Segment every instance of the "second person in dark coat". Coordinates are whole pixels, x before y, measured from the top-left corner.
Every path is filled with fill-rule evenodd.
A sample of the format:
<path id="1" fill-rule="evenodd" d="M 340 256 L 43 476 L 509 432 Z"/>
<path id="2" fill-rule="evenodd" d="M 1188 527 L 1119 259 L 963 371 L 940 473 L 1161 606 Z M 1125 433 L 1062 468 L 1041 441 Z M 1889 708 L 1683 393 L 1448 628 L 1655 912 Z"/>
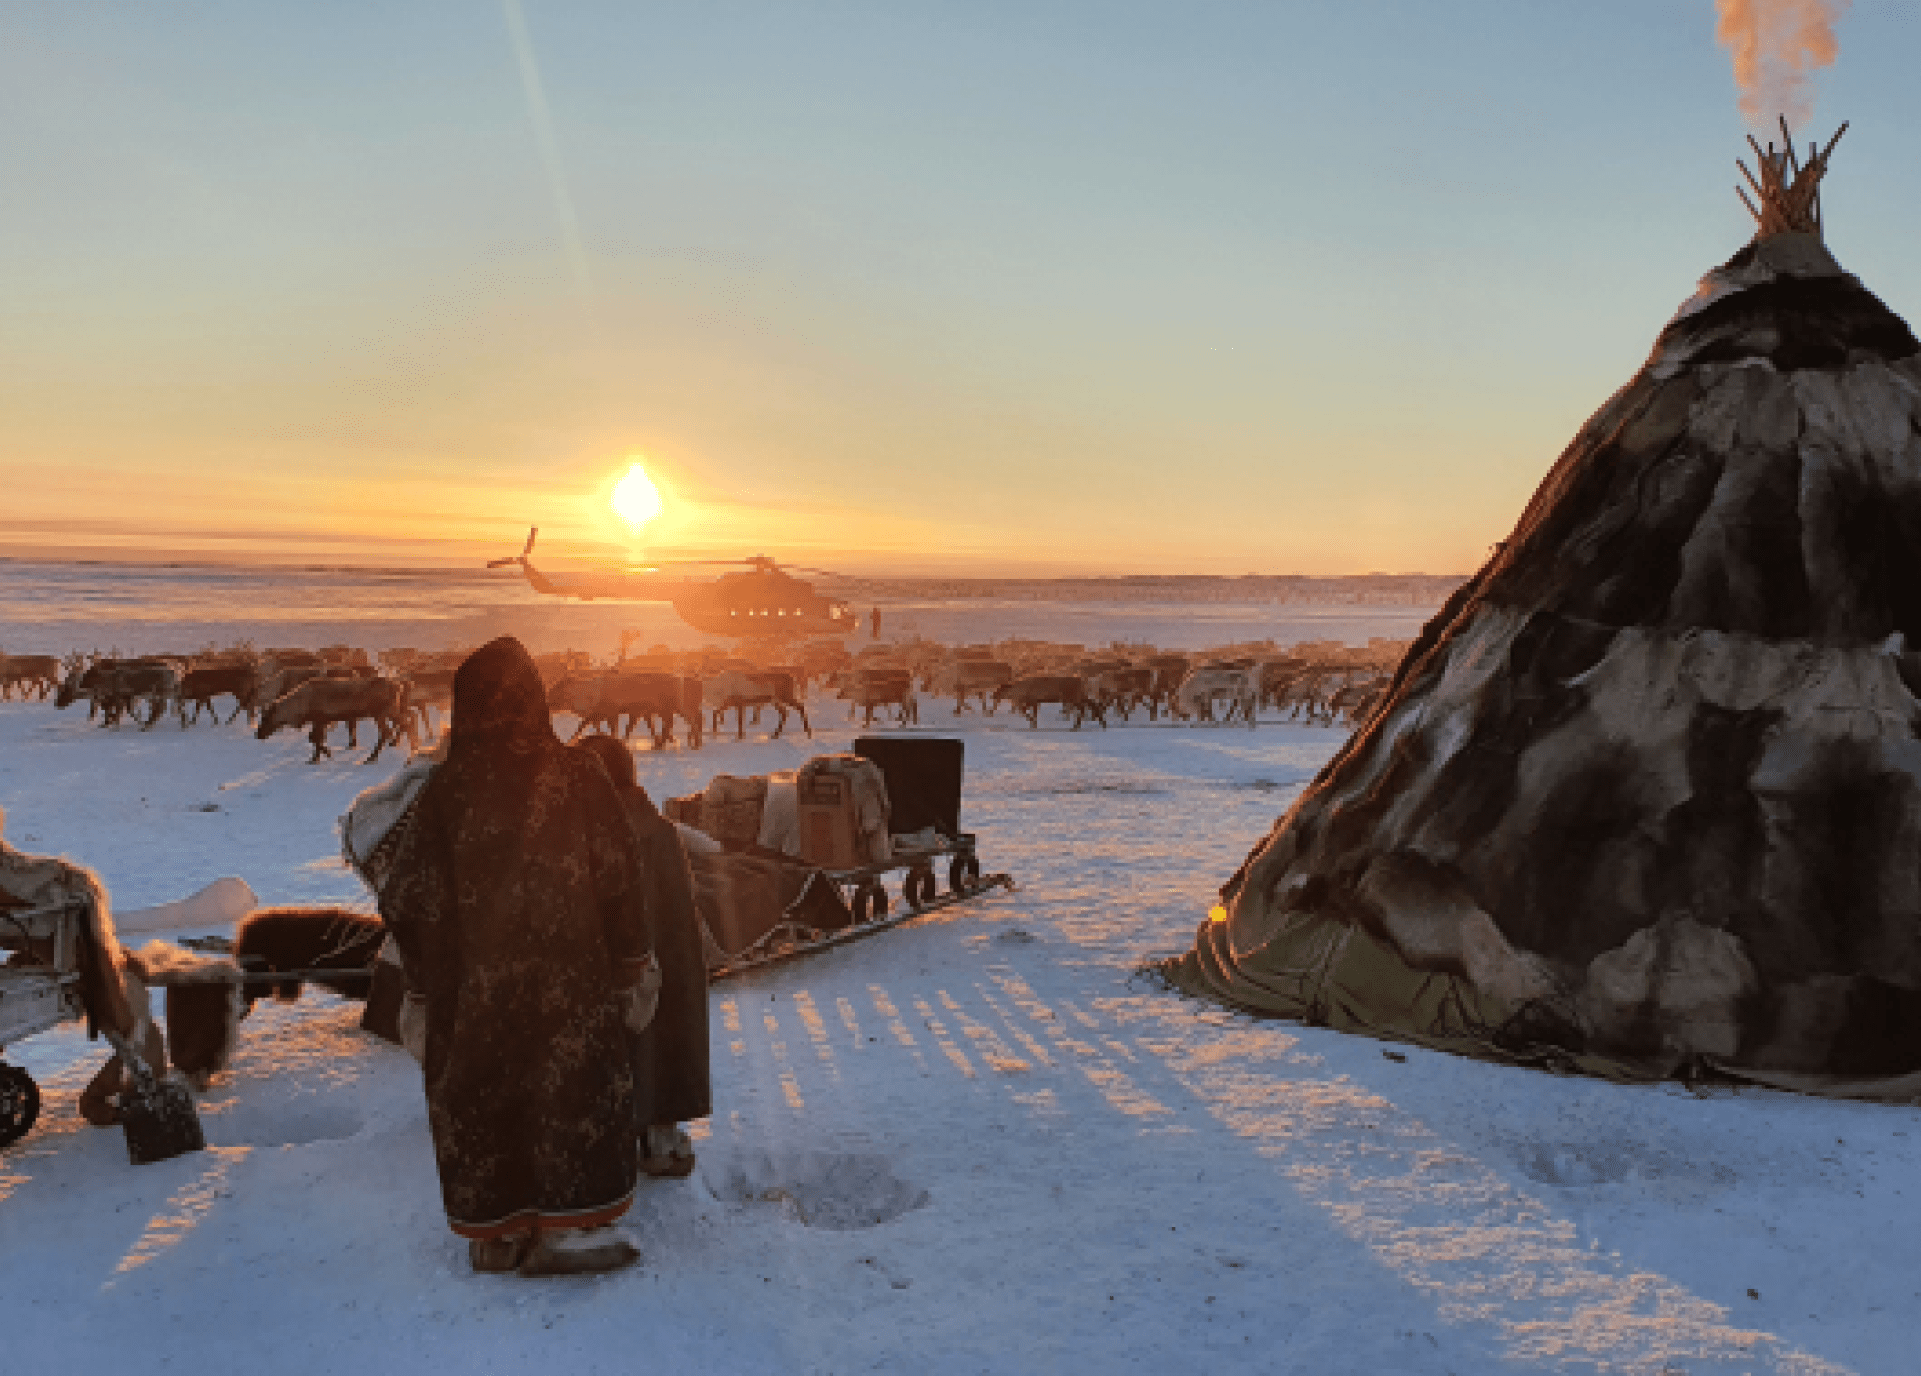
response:
<path id="1" fill-rule="evenodd" d="M 712 1115 L 705 952 L 689 862 L 674 824 L 660 813 L 637 778 L 633 756 L 625 744 L 606 736 L 593 736 L 576 747 L 593 754 L 609 772 L 634 835 L 642 875 L 650 942 L 661 970 L 661 988 L 653 1022 L 632 1040 L 637 1123 L 641 1136 L 641 1168 L 652 1176 L 685 1176 L 695 1167 L 691 1143 L 680 1125 Z"/>

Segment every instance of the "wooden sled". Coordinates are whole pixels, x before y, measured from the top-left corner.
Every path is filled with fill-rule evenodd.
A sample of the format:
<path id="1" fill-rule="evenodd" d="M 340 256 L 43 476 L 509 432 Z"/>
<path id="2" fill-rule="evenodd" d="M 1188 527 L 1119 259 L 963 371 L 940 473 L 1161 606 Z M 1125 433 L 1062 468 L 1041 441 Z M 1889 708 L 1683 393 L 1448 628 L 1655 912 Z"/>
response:
<path id="1" fill-rule="evenodd" d="M 933 847 L 897 851 L 891 860 L 843 870 L 817 870 L 815 880 L 835 884 L 853 917 L 853 925 L 824 931 L 795 920 L 785 920 L 772 927 L 751 946 L 709 971 L 710 982 L 726 979 L 854 941 L 897 927 L 925 914 L 963 903 L 997 889 L 1014 890 L 1013 877 L 1004 873 L 982 874 L 974 833 L 964 833 Z M 890 916 L 886 877 L 900 873 L 901 909 Z M 947 861 L 947 891 L 942 893 L 937 870 L 942 859 Z M 799 898 L 789 908 L 789 913 L 803 905 Z"/>

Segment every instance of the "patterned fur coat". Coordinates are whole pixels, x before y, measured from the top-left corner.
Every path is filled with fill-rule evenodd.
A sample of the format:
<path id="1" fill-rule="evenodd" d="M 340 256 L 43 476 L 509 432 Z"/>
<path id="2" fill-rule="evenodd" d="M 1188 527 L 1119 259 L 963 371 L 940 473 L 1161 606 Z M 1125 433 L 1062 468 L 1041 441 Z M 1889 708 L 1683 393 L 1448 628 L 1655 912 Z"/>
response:
<path id="1" fill-rule="evenodd" d="M 638 1177 L 634 1085 L 622 993 L 647 948 L 643 889 L 632 836 L 612 784 L 600 766 L 557 742 L 535 665 L 518 641 L 502 637 L 470 656 L 455 676 L 451 748 L 420 794 L 381 895 L 381 912 L 404 957 L 413 995 L 425 995 L 427 1032 L 424 1076 L 431 1128 L 449 1225 L 464 1238 L 489 1238 L 540 1228 L 587 1227 L 612 1221 L 628 1209 Z"/>

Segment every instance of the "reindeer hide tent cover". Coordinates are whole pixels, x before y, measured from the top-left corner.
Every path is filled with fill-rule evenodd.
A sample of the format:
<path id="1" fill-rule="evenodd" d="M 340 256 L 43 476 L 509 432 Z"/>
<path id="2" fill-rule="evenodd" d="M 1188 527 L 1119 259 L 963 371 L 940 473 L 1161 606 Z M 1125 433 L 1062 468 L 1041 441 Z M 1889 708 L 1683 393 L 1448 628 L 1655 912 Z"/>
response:
<path id="1" fill-rule="evenodd" d="M 1177 987 L 1248 1009 L 1474 1054 L 1636 1079 L 1715 1072 L 1825 1094 L 1906 1099 L 1921 1095 L 1921 345 L 1903 322 L 1834 262 L 1819 237 L 1819 201 L 1803 195 L 1728 263 L 1709 273 L 1660 336 L 1645 367 L 1580 430 L 1491 561 L 1454 595 L 1409 651 L 1382 702 L 1231 879 L 1192 951 L 1162 967 Z"/>

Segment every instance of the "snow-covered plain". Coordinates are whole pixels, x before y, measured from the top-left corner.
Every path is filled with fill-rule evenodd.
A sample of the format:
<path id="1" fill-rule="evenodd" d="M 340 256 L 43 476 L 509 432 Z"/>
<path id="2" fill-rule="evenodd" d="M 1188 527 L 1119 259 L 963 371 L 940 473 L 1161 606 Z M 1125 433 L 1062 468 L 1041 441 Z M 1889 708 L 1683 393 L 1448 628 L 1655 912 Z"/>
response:
<path id="1" fill-rule="evenodd" d="M 67 1027 L 7 1049 L 48 1092 L 42 1125 L 0 1159 L 0 1274 L 6 1371 L 235 1371 L 1118 1372 L 1914 1372 L 1921 1257 L 1921 1118 L 1910 1108 L 1564 1079 L 1231 1014 L 1164 993 L 1133 974 L 1142 960 L 1182 948 L 1220 883 L 1338 744 L 1337 732 L 1307 727 L 1046 729 L 964 719 L 924 702 L 924 729 L 964 732 L 968 748 L 965 823 L 1020 887 L 712 991 L 717 1106 L 692 1179 L 648 1184 L 630 1220 L 645 1262 L 613 1278 L 539 1282 L 473 1275 L 441 1215 L 416 1070 L 404 1054 L 356 1031 L 358 1007 L 312 989 L 298 1006 L 256 1005 L 236 1069 L 202 1101 L 207 1153 L 131 1168 L 118 1133 L 83 1127 L 72 1101 L 106 1053 Z M 365 900 L 338 860 L 334 818 L 387 769 L 351 754 L 311 767 L 299 739 L 256 742 L 240 727 L 106 731 L 45 704 L 0 704 L 0 801 L 14 845 L 73 856 L 103 871 L 119 907 L 161 903 L 235 873 L 268 901 Z M 817 736 L 641 754 L 642 777 L 658 795 L 690 790 L 717 772 L 766 772 L 850 741 L 843 709 L 817 699 Z"/>

